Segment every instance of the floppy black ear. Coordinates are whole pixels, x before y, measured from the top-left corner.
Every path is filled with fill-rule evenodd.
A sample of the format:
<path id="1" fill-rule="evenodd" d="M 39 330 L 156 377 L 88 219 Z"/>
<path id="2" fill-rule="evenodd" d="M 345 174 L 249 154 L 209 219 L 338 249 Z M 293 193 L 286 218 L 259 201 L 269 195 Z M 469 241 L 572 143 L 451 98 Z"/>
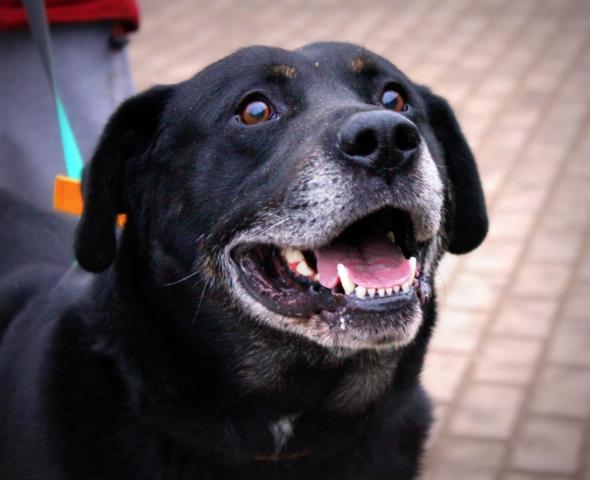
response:
<path id="1" fill-rule="evenodd" d="M 450 106 L 446 100 L 434 94 L 426 88 L 422 87 L 430 124 L 442 148 L 450 181 L 450 210 L 447 225 L 449 236 L 448 251 L 455 254 L 461 254 L 466 253 L 474 249 L 482 243 L 488 231 L 488 219 L 483 190 L 474 157 L 461 130 L 457 120 Z"/>
<path id="2" fill-rule="evenodd" d="M 118 213 L 126 213 L 125 196 L 125 182 L 126 172 L 132 167 L 133 160 L 138 160 L 148 148 L 156 133 L 159 123 L 161 113 L 170 94 L 171 87 L 155 87 L 125 101 L 110 118 L 102 134 L 94 154 L 88 166 L 84 170 L 82 185 L 84 205 L 83 213 L 76 232 L 75 253 L 78 263 L 85 269 L 92 272 L 100 272 L 109 267 L 114 260 L 116 252 L 116 218 Z"/>

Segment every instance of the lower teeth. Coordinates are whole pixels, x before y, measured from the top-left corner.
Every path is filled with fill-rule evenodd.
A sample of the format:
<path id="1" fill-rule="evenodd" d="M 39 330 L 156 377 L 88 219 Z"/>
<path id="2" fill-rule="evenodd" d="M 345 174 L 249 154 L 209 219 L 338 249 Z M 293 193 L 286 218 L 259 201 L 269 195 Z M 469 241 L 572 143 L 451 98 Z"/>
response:
<path id="1" fill-rule="evenodd" d="M 410 261 L 414 276 L 411 282 L 403 284 L 385 288 L 365 287 L 361 285 L 356 285 L 350 278 L 347 268 L 342 264 L 337 264 L 337 269 L 340 282 L 333 293 L 343 293 L 347 295 L 354 295 L 359 298 L 363 299 L 367 297 L 371 298 L 377 296 L 382 297 L 389 296 L 403 292 L 408 292 L 415 281 L 417 274 L 416 258 L 412 257 Z M 289 248 L 283 251 L 283 256 L 287 261 L 291 270 L 307 279 L 319 284 L 319 274 L 308 265 L 302 253 L 297 250 Z"/>

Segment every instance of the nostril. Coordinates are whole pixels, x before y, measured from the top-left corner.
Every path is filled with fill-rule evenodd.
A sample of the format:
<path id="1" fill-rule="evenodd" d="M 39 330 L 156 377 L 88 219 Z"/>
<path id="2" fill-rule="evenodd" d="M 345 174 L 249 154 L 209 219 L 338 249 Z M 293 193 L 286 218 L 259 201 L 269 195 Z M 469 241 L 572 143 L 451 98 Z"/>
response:
<path id="1" fill-rule="evenodd" d="M 395 130 L 395 147 L 399 150 L 406 151 L 413 150 L 417 148 L 420 142 L 420 137 L 417 130 L 414 126 L 405 124 L 399 124 Z"/>
<path id="2" fill-rule="evenodd" d="M 370 129 L 364 129 L 356 134 L 352 142 L 345 144 L 343 149 L 346 154 L 353 156 L 360 156 L 364 157 L 369 156 L 375 152 L 378 147 L 378 143 L 376 135 L 374 131 Z"/>

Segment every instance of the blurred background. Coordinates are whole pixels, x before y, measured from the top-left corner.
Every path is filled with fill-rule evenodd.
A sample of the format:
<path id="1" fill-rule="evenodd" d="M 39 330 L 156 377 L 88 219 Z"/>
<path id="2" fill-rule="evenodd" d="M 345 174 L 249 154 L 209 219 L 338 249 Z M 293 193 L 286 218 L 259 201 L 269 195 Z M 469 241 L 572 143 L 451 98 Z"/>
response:
<path id="1" fill-rule="evenodd" d="M 292 49 L 316 40 L 338 40 L 358 43 L 388 58 L 417 82 L 425 83 L 450 100 L 479 161 L 491 217 L 491 231 L 484 245 L 470 256 L 445 258 L 438 280 L 441 314 L 422 379 L 436 404 L 436 424 L 428 452 L 425 479 L 514 480 L 590 480 L 590 0 L 430 0 L 408 1 L 339 0 L 305 1 L 261 0 L 175 1 L 145 0 L 140 2 L 142 17 L 140 32 L 131 37 L 130 52 L 136 88 L 184 80 L 209 63 L 247 44 L 268 44 Z"/>

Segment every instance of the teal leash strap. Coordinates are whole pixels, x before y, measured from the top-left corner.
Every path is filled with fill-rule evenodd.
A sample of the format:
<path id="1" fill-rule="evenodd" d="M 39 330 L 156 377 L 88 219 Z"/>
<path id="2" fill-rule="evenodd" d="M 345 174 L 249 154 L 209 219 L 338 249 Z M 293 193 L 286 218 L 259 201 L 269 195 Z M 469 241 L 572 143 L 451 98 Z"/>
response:
<path id="1" fill-rule="evenodd" d="M 52 91 L 61 143 L 65 164 L 67 176 L 74 179 L 80 180 L 83 166 L 83 162 L 76 139 L 71 126 L 67 112 L 60 95 L 54 69 L 48 23 L 44 1 L 42 0 L 23 0 L 30 26 L 33 39 L 37 47 L 39 53 Z"/>
<path id="2" fill-rule="evenodd" d="M 81 156 L 65 107 L 59 95 L 55 95 L 54 97 L 62 147 L 66 169 L 67 176 L 74 179 L 80 180 L 83 166 L 83 162 Z"/>

